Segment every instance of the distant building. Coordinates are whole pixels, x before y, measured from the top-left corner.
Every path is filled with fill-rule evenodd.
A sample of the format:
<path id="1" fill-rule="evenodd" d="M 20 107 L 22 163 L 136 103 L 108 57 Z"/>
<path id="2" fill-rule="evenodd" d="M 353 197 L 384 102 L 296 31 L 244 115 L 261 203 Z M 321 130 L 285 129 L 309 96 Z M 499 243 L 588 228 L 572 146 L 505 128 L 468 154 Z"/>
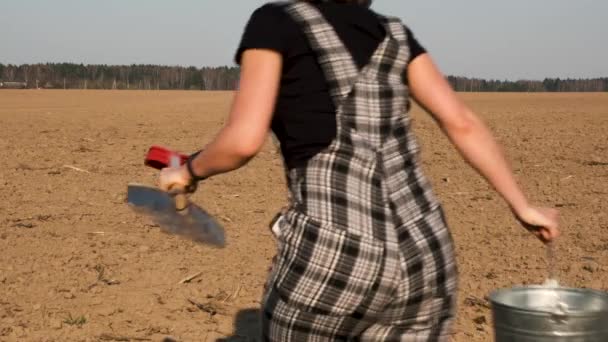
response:
<path id="1" fill-rule="evenodd" d="M 0 89 L 23 89 L 27 88 L 27 83 L 25 82 L 18 82 L 0 81 Z"/>

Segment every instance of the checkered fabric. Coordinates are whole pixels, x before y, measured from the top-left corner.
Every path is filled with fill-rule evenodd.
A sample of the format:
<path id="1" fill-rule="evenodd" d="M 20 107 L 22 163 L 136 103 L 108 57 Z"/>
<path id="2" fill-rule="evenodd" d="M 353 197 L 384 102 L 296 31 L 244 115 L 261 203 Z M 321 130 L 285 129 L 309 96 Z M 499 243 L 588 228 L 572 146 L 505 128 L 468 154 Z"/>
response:
<path id="1" fill-rule="evenodd" d="M 409 55 L 405 28 L 398 18 L 381 17 L 388 35 L 374 53 L 368 65 L 359 71 L 350 55 L 331 26 L 315 6 L 304 1 L 294 1 L 286 5 L 286 11 L 303 29 L 326 77 L 337 112 L 337 136 L 330 145 L 307 162 L 306 166 L 287 171 L 291 203 L 276 223 L 279 248 L 266 288 L 263 312 L 263 331 L 265 341 L 326 341 L 349 340 L 386 341 L 447 341 L 454 314 L 457 276 L 452 239 L 447 227 L 442 208 L 421 170 L 418 160 L 419 147 L 410 129 L 408 90 L 403 80 Z"/>

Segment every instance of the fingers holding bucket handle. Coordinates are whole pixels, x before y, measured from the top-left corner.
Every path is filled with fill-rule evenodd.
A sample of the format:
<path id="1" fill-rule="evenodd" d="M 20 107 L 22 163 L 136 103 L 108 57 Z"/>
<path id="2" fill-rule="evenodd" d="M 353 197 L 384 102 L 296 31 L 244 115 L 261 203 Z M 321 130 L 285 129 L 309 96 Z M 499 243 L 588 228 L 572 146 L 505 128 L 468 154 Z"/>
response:
<path id="1" fill-rule="evenodd" d="M 557 210 L 550 208 L 544 208 L 529 206 L 524 210 L 516 214 L 517 220 L 529 231 L 539 238 L 545 244 L 549 243 L 555 240 L 559 237 L 560 233 L 558 229 L 559 223 L 558 219 L 560 214 Z"/>

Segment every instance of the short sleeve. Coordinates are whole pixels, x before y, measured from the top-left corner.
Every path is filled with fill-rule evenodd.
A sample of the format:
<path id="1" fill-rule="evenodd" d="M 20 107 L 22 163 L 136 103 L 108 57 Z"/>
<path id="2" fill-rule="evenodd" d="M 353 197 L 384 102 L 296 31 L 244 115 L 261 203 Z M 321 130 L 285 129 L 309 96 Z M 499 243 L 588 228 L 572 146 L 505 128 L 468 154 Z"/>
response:
<path id="1" fill-rule="evenodd" d="M 407 36 L 407 42 L 409 47 L 410 53 L 410 58 L 409 62 L 411 62 L 417 57 L 427 52 L 425 48 L 421 45 L 412 32 L 408 27 L 405 27 Z"/>
<path id="2" fill-rule="evenodd" d="M 276 51 L 283 54 L 286 48 L 285 40 L 283 37 L 281 27 L 285 21 L 286 14 L 281 6 L 274 4 L 267 4 L 254 11 L 249 20 L 242 35 L 240 43 L 234 58 L 235 62 L 240 65 L 243 52 L 248 49 L 268 49 Z"/>

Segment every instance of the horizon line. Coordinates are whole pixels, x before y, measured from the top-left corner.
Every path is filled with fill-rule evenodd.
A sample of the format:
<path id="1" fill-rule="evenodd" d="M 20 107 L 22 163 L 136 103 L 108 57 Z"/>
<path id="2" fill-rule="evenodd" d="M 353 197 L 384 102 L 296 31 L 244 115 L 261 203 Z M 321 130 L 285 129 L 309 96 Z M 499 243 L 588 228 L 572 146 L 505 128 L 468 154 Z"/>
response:
<path id="1" fill-rule="evenodd" d="M 187 69 L 190 68 L 200 69 L 209 68 L 240 68 L 240 66 L 236 64 L 212 65 L 200 66 L 180 64 L 165 64 L 143 63 L 131 63 L 127 64 L 107 63 L 94 63 L 72 62 L 47 62 L 25 63 L 8 63 L 0 62 L 0 65 L 9 66 L 15 66 L 19 67 L 24 66 L 41 65 L 64 64 L 69 64 L 86 66 L 106 66 L 110 67 L 141 66 L 150 66 L 172 68 L 174 67 Z M 561 76 L 545 76 L 542 78 L 506 78 L 469 76 L 453 74 L 443 72 L 443 76 L 448 77 L 465 78 L 471 80 L 498 81 L 516 82 L 523 81 L 542 81 L 546 79 L 550 79 L 554 80 L 558 79 L 563 80 L 589 80 L 604 79 L 608 78 L 608 75 L 603 76 L 583 77 Z"/>

